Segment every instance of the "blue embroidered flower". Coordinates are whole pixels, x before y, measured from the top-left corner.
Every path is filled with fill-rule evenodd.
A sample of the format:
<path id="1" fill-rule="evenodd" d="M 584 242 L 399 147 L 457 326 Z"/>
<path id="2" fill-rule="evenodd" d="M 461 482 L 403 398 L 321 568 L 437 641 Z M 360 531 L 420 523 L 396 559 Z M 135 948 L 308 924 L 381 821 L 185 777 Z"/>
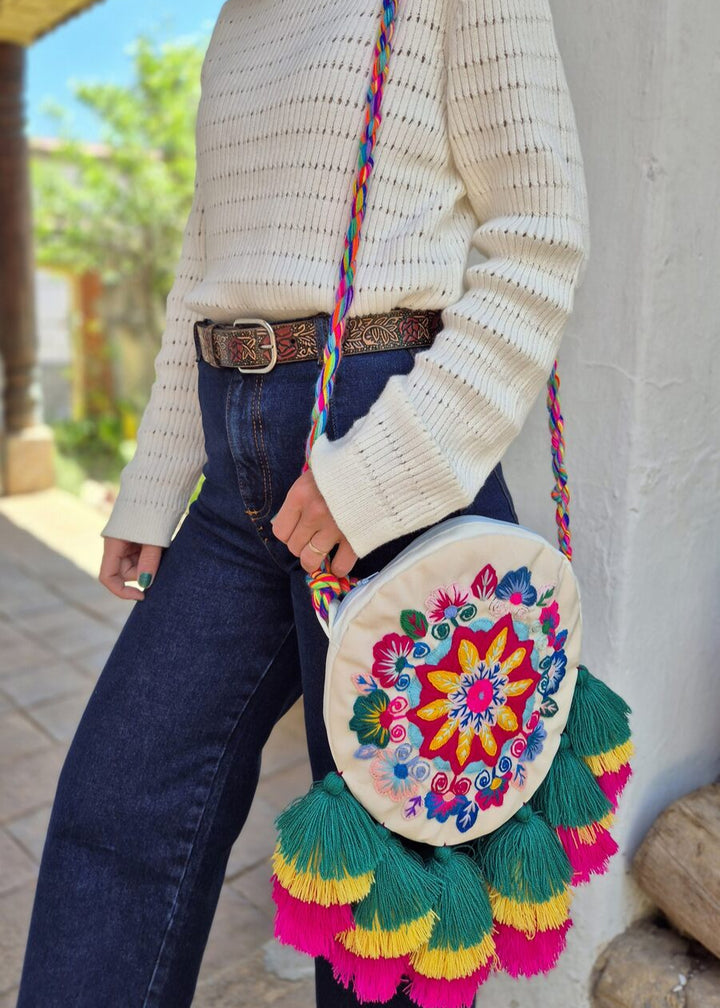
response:
<path id="1" fill-rule="evenodd" d="M 547 733 L 543 725 L 542 720 L 538 722 L 526 738 L 526 746 L 522 758 L 523 762 L 529 762 L 534 760 L 542 752 L 544 740 L 547 738 Z"/>
<path id="2" fill-rule="evenodd" d="M 524 605 L 529 606 L 535 604 L 537 597 L 537 592 L 531 583 L 531 574 L 526 566 L 505 574 L 498 584 L 495 590 L 496 597 L 507 600 L 513 605 Z"/>
<path id="3" fill-rule="evenodd" d="M 564 650 L 561 648 L 542 659 L 540 663 L 540 668 L 542 675 L 539 686 L 540 690 L 545 696 L 549 696 L 555 693 L 559 687 L 565 675 L 567 660 Z"/>
<path id="4" fill-rule="evenodd" d="M 438 792 L 432 791 L 425 794 L 425 803 L 427 810 L 428 819 L 436 819 L 442 823 L 446 822 L 450 816 L 456 816 L 470 803 L 466 797 L 449 792 L 442 794 Z"/>

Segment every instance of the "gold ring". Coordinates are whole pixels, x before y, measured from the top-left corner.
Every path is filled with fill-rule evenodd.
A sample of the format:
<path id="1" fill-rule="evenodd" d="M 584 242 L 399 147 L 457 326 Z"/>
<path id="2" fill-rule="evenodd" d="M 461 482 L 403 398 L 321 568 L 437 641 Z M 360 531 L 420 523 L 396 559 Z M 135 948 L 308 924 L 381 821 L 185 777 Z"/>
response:
<path id="1" fill-rule="evenodd" d="M 324 556 L 327 554 L 327 550 L 320 550 L 313 544 L 311 539 L 307 544 L 313 551 L 322 556 Z"/>

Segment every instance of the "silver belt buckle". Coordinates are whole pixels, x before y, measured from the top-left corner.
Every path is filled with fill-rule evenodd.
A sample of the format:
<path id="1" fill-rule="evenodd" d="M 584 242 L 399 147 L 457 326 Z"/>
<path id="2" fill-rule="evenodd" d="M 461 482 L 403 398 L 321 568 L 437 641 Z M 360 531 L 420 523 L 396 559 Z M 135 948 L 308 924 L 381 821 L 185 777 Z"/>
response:
<path id="1" fill-rule="evenodd" d="M 263 374 L 272 370 L 277 362 L 277 350 L 276 337 L 271 325 L 265 319 L 241 317 L 234 320 L 232 324 L 234 326 L 238 324 L 250 324 L 256 326 L 262 326 L 267 332 L 270 340 L 269 344 L 261 344 L 261 349 L 270 349 L 271 353 L 271 361 L 265 366 L 260 368 L 236 366 L 238 371 L 245 373 Z"/>

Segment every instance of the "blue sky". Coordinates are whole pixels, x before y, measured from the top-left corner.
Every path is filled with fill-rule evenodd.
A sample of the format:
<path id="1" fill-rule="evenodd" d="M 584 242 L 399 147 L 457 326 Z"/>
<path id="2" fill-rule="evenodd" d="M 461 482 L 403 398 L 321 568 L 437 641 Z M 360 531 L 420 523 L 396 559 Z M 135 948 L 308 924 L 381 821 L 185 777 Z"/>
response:
<path id="1" fill-rule="evenodd" d="M 26 101 L 27 134 L 33 137 L 56 136 L 55 122 L 42 112 L 42 102 L 49 97 L 71 110 L 73 117 L 73 132 L 87 140 L 98 140 L 97 124 L 93 117 L 84 113 L 73 100 L 69 84 L 72 79 L 83 81 L 95 80 L 125 82 L 131 78 L 132 68 L 126 48 L 141 32 L 160 40 L 191 36 L 208 38 L 224 0 L 193 0 L 189 3 L 166 0 L 104 0 L 91 9 L 79 15 L 35 43 L 28 50 Z"/>

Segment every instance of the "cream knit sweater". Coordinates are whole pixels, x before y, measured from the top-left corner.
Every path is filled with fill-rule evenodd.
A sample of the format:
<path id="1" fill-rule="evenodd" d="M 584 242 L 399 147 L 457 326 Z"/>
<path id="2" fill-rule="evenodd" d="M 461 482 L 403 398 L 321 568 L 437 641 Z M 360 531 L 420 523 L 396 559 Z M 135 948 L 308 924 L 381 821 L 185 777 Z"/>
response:
<path id="1" fill-rule="evenodd" d="M 367 209 L 358 253 L 351 316 L 404 307 L 442 310 L 443 329 L 407 375 L 393 375 L 367 414 L 334 443 L 324 435 L 315 444 L 309 464 L 337 523 L 359 556 L 401 534 L 421 528 L 469 504 L 524 423 L 551 370 L 589 253 L 587 193 L 574 114 L 547 0 L 400 0 Z M 227 0 L 219 14 L 203 64 L 196 130 L 196 184 L 175 281 L 168 297 L 165 332 L 155 362 L 156 378 L 139 428 L 136 455 L 123 471 L 118 498 L 102 535 L 167 546 L 206 460 L 198 399 L 192 323 L 200 317 L 229 322 L 239 316 L 260 316 L 272 321 L 333 310 L 380 0 Z M 467 268 L 471 244 L 485 259 Z"/>

